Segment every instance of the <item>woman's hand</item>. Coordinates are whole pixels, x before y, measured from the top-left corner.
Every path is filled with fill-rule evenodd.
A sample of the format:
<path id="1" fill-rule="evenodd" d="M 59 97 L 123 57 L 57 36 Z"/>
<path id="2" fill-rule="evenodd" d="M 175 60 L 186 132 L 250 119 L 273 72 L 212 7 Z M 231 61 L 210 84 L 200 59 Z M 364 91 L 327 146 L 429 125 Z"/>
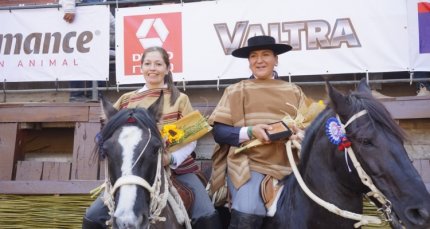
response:
<path id="1" fill-rule="evenodd" d="M 254 126 L 252 126 L 252 135 L 259 140 L 264 144 L 268 144 L 271 143 L 271 142 L 265 131 L 266 130 L 270 130 L 273 128 L 269 125 L 265 124 L 258 124 Z"/>
<path id="2" fill-rule="evenodd" d="M 163 162 L 163 166 L 167 166 L 170 165 L 172 155 L 171 154 L 166 152 L 167 153 L 163 153 L 163 159 L 162 164 Z"/>
<path id="3" fill-rule="evenodd" d="M 293 135 L 291 136 L 290 137 L 291 140 L 295 140 L 299 142 L 301 142 L 304 138 L 305 131 L 301 129 L 294 125 L 294 126 L 291 127 L 292 131 L 293 131 Z"/>

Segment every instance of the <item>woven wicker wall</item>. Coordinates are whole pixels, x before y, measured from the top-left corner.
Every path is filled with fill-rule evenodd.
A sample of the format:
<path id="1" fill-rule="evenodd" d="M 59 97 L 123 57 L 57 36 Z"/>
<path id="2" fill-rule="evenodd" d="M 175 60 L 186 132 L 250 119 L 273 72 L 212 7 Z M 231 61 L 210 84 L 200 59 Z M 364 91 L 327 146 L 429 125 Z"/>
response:
<path id="1" fill-rule="evenodd" d="M 81 228 L 82 220 L 85 210 L 93 201 L 89 195 L 0 195 L 0 228 L 5 229 L 25 229 L 42 228 L 46 229 L 73 228 Z M 375 207 L 366 202 L 364 202 L 364 214 L 374 215 L 377 214 Z M 384 226 L 368 226 L 362 228 L 364 229 L 375 229 L 390 228 L 390 226 L 386 225 Z"/>
<path id="2" fill-rule="evenodd" d="M 92 203 L 93 199 L 91 199 L 90 195 L 0 195 L 0 228 L 5 229 L 26 229 L 41 228 L 45 229 L 72 228 L 81 228 L 83 216 L 87 207 Z"/>

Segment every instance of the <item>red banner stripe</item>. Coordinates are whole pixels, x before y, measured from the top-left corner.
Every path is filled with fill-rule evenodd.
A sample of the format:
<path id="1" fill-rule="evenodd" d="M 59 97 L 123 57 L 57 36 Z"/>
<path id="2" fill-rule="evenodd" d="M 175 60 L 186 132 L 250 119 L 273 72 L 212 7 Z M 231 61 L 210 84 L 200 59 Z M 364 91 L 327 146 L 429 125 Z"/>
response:
<path id="1" fill-rule="evenodd" d="M 430 13 L 430 2 L 422 2 L 418 3 L 418 12 L 421 13 Z"/>

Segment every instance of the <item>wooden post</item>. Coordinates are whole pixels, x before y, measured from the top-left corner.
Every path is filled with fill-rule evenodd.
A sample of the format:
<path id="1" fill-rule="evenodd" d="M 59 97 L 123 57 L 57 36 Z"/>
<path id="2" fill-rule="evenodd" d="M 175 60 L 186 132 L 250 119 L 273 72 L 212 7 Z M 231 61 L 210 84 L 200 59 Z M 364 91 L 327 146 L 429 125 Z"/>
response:
<path id="1" fill-rule="evenodd" d="M 72 167 L 71 180 L 97 180 L 98 178 L 99 161 L 94 156 L 95 138 L 96 134 L 100 131 L 100 123 L 87 123 L 77 122 L 75 126 L 74 142 L 73 149 L 73 158 Z"/>
<path id="2" fill-rule="evenodd" d="M 18 127 L 18 123 L 0 123 L 0 159 L 1 157 L 0 164 L 0 180 L 12 180 L 13 176 L 13 168 L 15 163 L 16 157 L 15 153 L 16 149 L 16 142 Z"/>

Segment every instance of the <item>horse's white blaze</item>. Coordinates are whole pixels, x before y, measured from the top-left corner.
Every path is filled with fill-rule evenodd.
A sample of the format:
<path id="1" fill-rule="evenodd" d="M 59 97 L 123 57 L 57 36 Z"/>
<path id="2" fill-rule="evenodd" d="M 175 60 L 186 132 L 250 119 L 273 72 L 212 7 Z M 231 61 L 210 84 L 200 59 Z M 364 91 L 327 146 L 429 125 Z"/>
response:
<path id="1" fill-rule="evenodd" d="M 123 163 L 121 168 L 122 176 L 128 175 L 132 174 L 133 157 L 135 148 L 142 138 L 143 132 L 142 130 L 138 128 L 133 126 L 124 127 L 122 131 L 119 136 L 118 142 L 122 147 L 122 155 Z M 137 188 L 135 185 L 124 185 L 119 188 L 121 193 L 115 213 L 115 217 L 123 222 L 130 222 L 134 223 L 138 222 L 137 216 L 133 212 L 133 207 L 136 200 Z"/>
<path id="2" fill-rule="evenodd" d="M 136 196 L 136 189 L 137 189 L 135 185 L 124 185 L 120 187 L 121 195 L 120 195 L 118 203 L 117 208 L 115 211 L 114 216 L 117 220 L 118 225 L 125 224 L 137 224 L 139 222 L 137 217 L 133 212 L 133 207 L 135 202 Z"/>

